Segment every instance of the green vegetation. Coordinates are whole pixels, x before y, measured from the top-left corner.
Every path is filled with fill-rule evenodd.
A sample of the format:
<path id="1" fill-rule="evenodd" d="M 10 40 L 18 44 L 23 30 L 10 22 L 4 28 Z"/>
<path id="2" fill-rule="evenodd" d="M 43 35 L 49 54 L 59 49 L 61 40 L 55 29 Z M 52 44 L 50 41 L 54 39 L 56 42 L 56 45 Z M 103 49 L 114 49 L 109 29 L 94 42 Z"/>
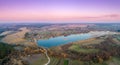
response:
<path id="1" fill-rule="evenodd" d="M 6 44 L 2 42 L 0 42 L 0 59 L 2 59 L 9 54 L 14 50 L 13 46 Z"/>
<path id="2" fill-rule="evenodd" d="M 69 65 L 84 65 L 84 62 L 77 60 L 69 60 Z"/>
<path id="3" fill-rule="evenodd" d="M 64 60 L 64 65 L 68 65 L 69 63 L 69 61 L 68 60 Z"/>
<path id="4" fill-rule="evenodd" d="M 85 48 L 80 47 L 78 44 L 74 44 L 70 47 L 68 48 L 73 51 L 85 53 L 89 53 L 98 52 L 100 50 L 97 49 Z"/>
<path id="5" fill-rule="evenodd" d="M 9 58 L 7 56 L 14 50 L 13 46 L 6 44 L 2 42 L 0 42 L 0 65 L 2 65 L 8 61 L 9 61 Z"/>
<path id="6" fill-rule="evenodd" d="M 62 60 L 58 58 L 51 57 L 51 61 L 49 65 L 55 65 L 60 64 L 58 65 L 63 64 L 63 60 Z"/>
<path id="7" fill-rule="evenodd" d="M 84 65 L 84 62 L 78 60 L 74 60 L 63 58 L 59 58 L 51 57 L 51 61 L 49 65 Z"/>
<path id="8" fill-rule="evenodd" d="M 120 65 L 120 61 L 119 63 L 120 59 L 119 60 L 120 56 L 120 50 L 119 52 L 120 46 L 119 41 L 115 41 L 119 39 L 116 38 L 120 37 L 119 35 L 114 36 L 112 35 L 109 36 L 107 36 L 94 39 L 82 41 L 80 42 L 74 42 L 70 44 L 67 44 L 60 47 L 57 47 L 56 50 L 53 51 L 52 56 L 55 57 L 59 57 L 63 58 L 59 60 L 59 61 L 63 60 L 62 61 L 63 64 L 60 65 Z M 65 60 L 66 58 L 70 60 L 67 61 Z M 58 65 L 60 64 L 57 61 Z M 118 58 L 115 57 L 117 56 Z M 50 64 L 53 65 L 55 64 Z M 58 51 L 60 52 L 57 52 Z"/>
<path id="9" fill-rule="evenodd" d="M 72 42 L 74 43 L 64 45 L 53 50 L 48 50 L 48 53 L 50 57 L 51 61 L 49 65 L 120 65 L 120 49 L 120 35 L 112 36 L 113 35 L 99 38 L 90 39 L 82 41 Z M 81 25 L 77 25 L 79 26 L 75 28 L 76 27 L 56 25 L 56 27 L 54 26 L 49 26 L 52 24 L 44 24 L 40 25 L 38 24 L 20 25 L 19 23 L 19 26 L 14 26 L 14 29 L 11 27 L 13 30 L 18 30 L 18 28 L 25 27 L 26 27 L 32 30 L 31 32 L 25 34 L 25 39 L 32 41 L 34 37 L 38 39 L 44 39 L 52 37 L 62 36 L 62 35 L 66 36 L 72 34 L 76 34 L 83 33 L 91 31 L 98 31 L 96 30 L 105 31 L 115 31 L 120 32 L 119 28 L 120 28 L 119 24 L 116 25 L 112 24 L 95 24 L 90 25 L 90 24 L 83 28 L 84 27 L 78 27 Z M 14 50 L 13 46 L 0 42 L 0 65 L 5 65 L 1 63 L 4 63 L 9 60 L 8 55 L 9 54 Z M 43 65 L 48 62 L 48 60 L 44 54 L 43 55 L 41 54 L 39 58 L 38 56 L 36 61 L 36 57 L 32 57 L 33 58 L 29 59 L 31 63 L 31 65 Z M 18 53 L 11 54 L 12 57 L 10 58 L 15 57 L 13 58 L 18 60 L 21 59 L 17 57 L 23 57 L 20 55 L 28 56 L 30 53 L 30 56 L 32 56 L 32 53 L 38 53 L 40 52 L 35 49 L 36 52 L 34 52 L 33 48 L 26 48 L 26 50 L 24 53 L 23 51 Z M 5 36 L 0 36 L 0 41 L 3 37 Z M 25 40 L 23 39 L 17 39 L 17 41 L 22 40 Z M 24 41 L 23 42 L 19 42 L 23 44 L 24 44 Z M 16 37 L 14 38 L 16 42 Z M 47 26 L 48 27 L 43 27 L 43 26 Z M 32 62 L 31 59 L 34 60 Z M 1 27 L 3 27 L 2 25 Z M 7 28 L 9 28 L 8 26 Z M 9 38 L 11 38 L 10 36 Z M 21 49 L 20 47 L 19 49 Z M 10 63 L 9 65 L 11 65 Z M 44 28 L 41 28 L 42 27 Z M 13 62 L 14 64 L 14 61 Z"/>

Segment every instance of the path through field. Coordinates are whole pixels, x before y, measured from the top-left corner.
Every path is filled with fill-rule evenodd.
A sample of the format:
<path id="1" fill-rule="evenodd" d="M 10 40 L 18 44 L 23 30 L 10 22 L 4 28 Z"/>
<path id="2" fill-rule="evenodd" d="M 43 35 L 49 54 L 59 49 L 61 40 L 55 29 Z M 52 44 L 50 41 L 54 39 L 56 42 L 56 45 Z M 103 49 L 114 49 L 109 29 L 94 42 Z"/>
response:
<path id="1" fill-rule="evenodd" d="M 48 59 L 48 62 L 45 64 L 43 65 L 48 65 L 50 62 L 51 61 L 49 56 L 48 55 L 47 50 L 46 49 L 42 47 L 45 51 L 45 54 Z M 37 43 L 37 39 L 35 38 L 34 37 L 34 42 Z"/>
<path id="2" fill-rule="evenodd" d="M 45 49 L 44 48 L 47 59 L 48 57 L 48 62 L 44 65 L 48 65 L 50 62 L 50 58 L 47 53 L 47 50 Z"/>

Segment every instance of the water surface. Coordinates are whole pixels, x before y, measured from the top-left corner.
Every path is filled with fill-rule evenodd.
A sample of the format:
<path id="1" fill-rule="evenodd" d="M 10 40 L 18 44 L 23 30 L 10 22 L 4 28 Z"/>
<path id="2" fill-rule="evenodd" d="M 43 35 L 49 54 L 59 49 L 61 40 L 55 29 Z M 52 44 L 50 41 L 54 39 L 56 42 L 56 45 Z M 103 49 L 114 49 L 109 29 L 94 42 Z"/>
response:
<path id="1" fill-rule="evenodd" d="M 72 42 L 74 42 L 80 40 L 84 40 L 90 38 L 91 38 L 91 34 L 87 33 L 85 34 L 74 34 L 67 36 L 61 36 L 47 39 L 39 40 L 38 41 L 38 46 L 41 46 L 49 48 L 50 47 L 57 46 L 65 44 Z"/>

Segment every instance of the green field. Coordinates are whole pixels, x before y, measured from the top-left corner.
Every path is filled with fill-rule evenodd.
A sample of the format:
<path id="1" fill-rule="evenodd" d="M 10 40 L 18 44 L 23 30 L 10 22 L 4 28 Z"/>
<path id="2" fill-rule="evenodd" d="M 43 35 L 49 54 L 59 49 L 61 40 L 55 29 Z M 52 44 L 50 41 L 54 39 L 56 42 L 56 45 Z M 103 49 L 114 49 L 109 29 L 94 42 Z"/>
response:
<path id="1" fill-rule="evenodd" d="M 87 62 L 80 61 L 78 60 L 74 60 L 62 58 L 63 59 L 59 58 L 51 57 L 51 61 L 49 65 L 120 65 L 120 59 L 115 57 L 112 57 L 111 60 L 105 61 L 103 63 L 99 63 Z M 46 59 L 41 59 L 40 57 L 40 59 L 36 61 L 32 64 L 30 65 L 43 65 L 47 62 Z"/>
<path id="2" fill-rule="evenodd" d="M 80 61 L 76 60 L 73 60 L 62 58 L 63 59 L 59 58 L 51 57 L 51 61 L 49 65 L 84 65 L 84 63 Z"/>
<path id="3" fill-rule="evenodd" d="M 75 51 L 77 52 L 88 53 L 92 53 L 100 51 L 97 49 L 83 48 L 81 47 L 77 44 L 73 44 L 70 48 L 69 46 L 69 50 Z"/>

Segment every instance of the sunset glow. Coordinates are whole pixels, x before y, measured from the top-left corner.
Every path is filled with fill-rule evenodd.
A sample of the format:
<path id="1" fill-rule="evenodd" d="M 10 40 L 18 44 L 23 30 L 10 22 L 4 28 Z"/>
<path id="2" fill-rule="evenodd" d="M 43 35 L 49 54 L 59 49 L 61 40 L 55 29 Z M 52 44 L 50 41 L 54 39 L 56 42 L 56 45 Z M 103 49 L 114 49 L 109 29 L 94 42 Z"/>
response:
<path id="1" fill-rule="evenodd" d="M 24 21 L 41 21 L 53 21 L 57 23 L 56 21 L 61 21 L 63 24 L 66 21 L 72 21 L 83 22 L 88 21 L 86 22 L 96 21 L 94 22 L 105 21 L 116 22 L 120 21 L 120 1 L 118 0 L 0 0 L 0 22 L 6 22 L 13 21 L 11 22 Z"/>

